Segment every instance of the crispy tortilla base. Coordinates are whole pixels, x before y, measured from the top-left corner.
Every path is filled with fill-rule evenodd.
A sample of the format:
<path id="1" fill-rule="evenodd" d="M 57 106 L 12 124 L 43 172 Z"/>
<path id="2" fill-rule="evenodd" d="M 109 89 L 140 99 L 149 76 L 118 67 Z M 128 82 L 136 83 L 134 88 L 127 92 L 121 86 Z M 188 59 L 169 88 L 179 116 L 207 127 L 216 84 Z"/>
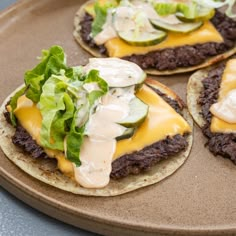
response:
<path id="1" fill-rule="evenodd" d="M 235 53 L 236 51 L 236 45 L 235 43 L 235 47 L 228 51 L 222 54 L 216 55 L 218 56 L 211 57 L 203 63 L 200 64 L 196 66 L 187 67 L 183 67 L 173 70 L 166 70 L 160 71 L 156 69 L 146 69 L 145 72 L 149 74 L 156 75 L 168 75 L 182 73 L 193 71 L 202 68 L 207 67 L 218 62 L 223 60 L 229 57 Z M 89 0 L 91 1 L 88 1 L 80 7 L 75 16 L 74 21 L 74 26 L 75 28 L 73 34 L 76 40 L 82 48 L 83 48 L 92 55 L 96 57 L 105 57 L 97 49 L 91 48 L 85 43 L 83 41 L 79 33 L 81 28 L 80 23 L 83 18 L 85 14 L 85 6 L 86 6 L 96 1 L 92 0 Z"/>
<path id="2" fill-rule="evenodd" d="M 80 186 L 74 181 L 63 174 L 58 170 L 55 167 L 49 159 L 33 159 L 31 156 L 24 153 L 12 143 L 11 139 L 16 129 L 6 122 L 3 112 L 5 111 L 5 105 L 16 91 L 15 91 L 5 100 L 0 109 L 0 145 L 3 151 L 10 160 L 26 173 L 39 180 L 45 183 L 60 189 L 76 194 L 91 196 L 113 196 L 123 194 L 158 182 L 172 174 L 185 162 L 190 152 L 192 144 L 192 133 L 188 137 L 188 142 L 189 144 L 187 149 L 176 156 L 160 162 L 155 165 L 150 171 L 136 175 L 131 175 L 120 180 L 111 180 L 109 184 L 105 188 L 99 189 L 87 189 Z M 147 82 L 150 85 L 159 89 L 165 93 L 168 91 L 169 96 L 177 100 L 181 107 L 183 103 L 179 97 L 173 92 L 170 89 L 154 80 L 148 79 Z M 185 108 L 184 113 L 185 120 L 187 120 L 191 127 L 193 127 L 193 122 L 191 117 Z"/>
<path id="3" fill-rule="evenodd" d="M 198 126 L 202 128 L 205 124 L 206 123 L 202 115 L 201 114 L 201 107 L 197 102 L 201 92 L 203 90 L 203 86 L 202 81 L 207 77 L 210 70 L 211 70 L 218 65 L 216 65 L 208 68 L 202 69 L 198 71 L 191 75 L 188 81 L 187 88 L 187 103 L 188 109 L 193 118 L 198 125 Z"/>

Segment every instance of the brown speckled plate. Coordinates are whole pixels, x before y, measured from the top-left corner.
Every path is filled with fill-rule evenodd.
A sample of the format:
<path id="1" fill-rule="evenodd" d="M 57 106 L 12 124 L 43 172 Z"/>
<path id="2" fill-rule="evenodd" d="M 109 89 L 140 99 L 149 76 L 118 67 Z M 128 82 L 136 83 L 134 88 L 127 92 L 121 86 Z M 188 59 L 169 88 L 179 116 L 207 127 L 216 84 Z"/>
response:
<path id="1" fill-rule="evenodd" d="M 37 209 L 51 216 L 66 222 L 94 232 L 109 235 L 158 235 L 208 235 L 236 235 L 236 167 L 229 161 L 222 158 L 214 157 L 204 146 L 205 141 L 199 129 L 195 127 L 193 148 L 188 160 L 174 175 L 157 184 L 121 196 L 107 198 L 83 197 L 65 192 L 46 185 L 30 177 L 15 166 L 0 152 L 0 184 L 16 196 Z M 74 14 L 84 1 L 74 0 L 23 0 L 0 14 L 0 67 L 1 71 L 0 102 L 17 87 L 22 83 L 24 71 L 35 65 L 36 57 L 43 48 L 47 48 L 54 44 L 59 44 L 63 46 L 68 56 L 69 65 L 86 64 L 89 55 L 80 48 L 74 40 L 72 35 Z M 187 79 L 189 74 L 167 77 L 161 77 L 157 78 L 162 82 L 173 89 L 185 100 Z"/>

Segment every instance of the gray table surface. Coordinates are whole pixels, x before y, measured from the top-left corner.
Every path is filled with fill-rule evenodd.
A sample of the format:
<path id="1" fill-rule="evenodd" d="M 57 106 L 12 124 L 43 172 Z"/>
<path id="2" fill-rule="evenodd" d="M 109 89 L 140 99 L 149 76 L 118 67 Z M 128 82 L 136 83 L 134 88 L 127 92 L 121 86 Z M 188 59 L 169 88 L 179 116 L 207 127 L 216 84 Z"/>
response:
<path id="1" fill-rule="evenodd" d="M 53 235 L 62 236 L 75 236 L 73 235 L 82 236 L 95 236 L 95 234 L 91 233 L 85 231 L 66 224 L 59 221 L 51 218 L 41 213 L 27 205 L 11 195 L 0 186 L 0 236 L 44 236 L 48 235 L 53 236 Z M 16 1 L 17 0 L 0 0 L 0 11 Z"/>

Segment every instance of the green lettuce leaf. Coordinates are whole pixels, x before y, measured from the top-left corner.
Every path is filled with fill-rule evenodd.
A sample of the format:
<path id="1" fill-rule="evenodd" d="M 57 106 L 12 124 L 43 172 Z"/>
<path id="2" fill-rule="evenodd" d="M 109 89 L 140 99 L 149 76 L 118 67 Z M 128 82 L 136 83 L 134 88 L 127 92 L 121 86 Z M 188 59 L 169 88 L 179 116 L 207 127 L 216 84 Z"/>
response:
<path id="1" fill-rule="evenodd" d="M 96 83 L 99 88 L 99 90 L 94 90 L 90 92 L 88 97 L 90 105 L 91 107 L 97 99 L 106 93 L 107 93 L 108 89 L 108 85 L 105 80 L 104 80 L 100 77 L 99 76 L 99 71 L 95 70 L 91 70 L 87 76 L 84 82 L 85 84 L 88 83 Z"/>
<path id="2" fill-rule="evenodd" d="M 78 104 L 71 127 L 70 131 L 66 138 L 67 147 L 66 150 L 66 155 L 67 159 L 76 164 L 76 166 L 80 166 L 80 149 L 83 142 L 85 126 L 86 126 L 86 122 L 89 118 L 89 114 L 93 112 L 95 102 L 108 91 L 108 85 L 103 79 L 99 77 L 99 72 L 96 70 L 91 70 L 84 80 L 83 86 L 90 83 L 96 83 L 96 89 L 91 91 L 92 92 L 87 92 L 87 95 L 84 94 L 85 90 L 81 89 L 80 93 L 81 97 L 77 103 Z"/>
<path id="3" fill-rule="evenodd" d="M 42 125 L 40 133 L 40 142 L 43 147 L 62 151 L 66 151 L 66 157 L 78 166 L 80 163 L 80 150 L 83 140 L 85 127 L 91 113 L 93 112 L 97 99 L 105 94 L 108 90 L 108 85 L 99 75 L 98 71 L 92 70 L 86 75 L 84 75 L 82 67 L 68 67 L 63 49 L 59 46 L 53 46 L 48 50 L 43 50 L 40 63 L 33 69 L 25 73 L 25 86 L 12 97 L 10 101 L 12 112 L 10 112 L 12 124 L 16 126 L 16 119 L 13 112 L 17 106 L 17 101 L 20 96 L 24 94 L 35 103 L 37 103 L 42 116 Z M 92 83 L 96 84 L 95 85 L 92 90 L 85 89 L 87 85 Z"/>
<path id="4" fill-rule="evenodd" d="M 80 163 L 80 150 L 83 140 L 85 127 L 90 115 L 93 111 L 94 105 L 99 97 L 103 96 L 108 90 L 108 85 L 99 75 L 98 71 L 92 70 L 86 75 L 84 75 L 82 67 L 68 67 L 65 63 L 66 61 L 64 52 L 62 48 L 58 46 L 54 46 L 47 50 L 43 50 L 40 63 L 33 69 L 25 73 L 25 86 L 12 97 L 9 105 L 11 106 L 12 112 L 10 112 L 12 124 L 16 126 L 16 119 L 13 112 L 17 106 L 17 99 L 24 94 L 35 103 L 37 103 L 42 116 L 42 125 L 40 133 L 40 142 L 43 147 L 62 151 L 66 151 L 66 157 L 78 166 Z M 88 91 L 85 86 L 92 83 L 96 84 Z"/>
<path id="5" fill-rule="evenodd" d="M 154 8 L 159 15 L 162 16 L 166 16 L 172 14 L 179 13 L 183 14 L 184 17 L 189 19 L 193 19 L 197 17 L 199 13 L 198 11 L 199 7 L 197 3 L 196 2 L 184 3 L 180 3 L 174 2 L 176 3 L 154 3 Z"/>
<path id="6" fill-rule="evenodd" d="M 95 13 L 95 18 L 92 24 L 92 28 L 91 33 L 92 31 L 92 37 L 94 37 L 103 30 L 102 29 L 102 28 L 106 21 L 107 13 L 108 8 L 100 6 L 99 3 L 96 3 L 94 7 Z"/>
<path id="7" fill-rule="evenodd" d="M 74 81 L 83 80 L 83 74 L 82 76 L 83 71 L 82 70 L 82 66 L 78 66 L 74 67 L 70 67 L 65 70 L 65 76 L 69 78 Z"/>
<path id="8" fill-rule="evenodd" d="M 63 151 L 64 149 L 64 139 L 66 134 L 69 130 L 74 115 L 75 109 L 73 99 L 67 92 L 68 82 L 68 78 L 61 76 L 53 76 L 49 78 L 42 88 L 42 93 L 40 99 L 39 105 L 41 113 L 43 118 L 40 136 L 40 141 L 43 146 L 48 148 L 55 149 Z"/>
<path id="9" fill-rule="evenodd" d="M 63 49 L 59 46 L 53 46 L 48 50 L 43 50 L 42 53 L 41 62 L 34 68 L 33 69 L 26 72 L 24 77 L 25 83 L 28 88 L 26 95 L 31 100 L 36 103 L 39 101 L 41 93 L 42 93 L 42 87 L 43 85 L 52 74 L 56 75 L 60 74 L 61 69 L 67 70 L 68 69 L 66 65 L 65 64 L 65 57 Z"/>
<path id="10" fill-rule="evenodd" d="M 34 68 L 33 69 L 26 72 L 24 77 L 25 83 L 28 88 L 27 91 L 26 96 L 34 102 L 37 103 L 39 102 L 42 91 L 42 87 L 46 81 L 50 78 L 51 75 L 58 75 L 62 74 L 62 70 L 64 72 L 67 77 L 72 79 L 73 80 L 77 80 L 81 78 L 82 72 L 82 68 L 81 66 L 77 67 L 68 67 L 66 64 L 66 59 L 64 51 L 60 46 L 53 46 L 48 50 L 44 50 L 42 51 L 41 62 Z"/>
<path id="11" fill-rule="evenodd" d="M 97 1 L 94 6 L 95 16 L 95 18 L 92 24 L 92 30 L 91 28 L 92 37 L 94 37 L 99 33 L 101 32 L 103 28 L 102 28 L 106 21 L 108 9 L 112 8 L 116 6 L 117 6 L 117 1 L 111 1 L 107 2 L 104 4 L 99 4 L 99 1 Z"/>
<path id="12" fill-rule="evenodd" d="M 62 151 L 66 151 L 66 158 L 77 165 L 80 165 L 80 149 L 83 142 L 84 132 L 85 126 L 93 109 L 93 107 L 98 98 L 104 95 L 108 90 L 108 85 L 103 79 L 99 77 L 99 73 L 95 70 L 91 70 L 86 76 L 81 76 L 80 72 L 70 78 L 67 77 L 65 72 L 61 71 L 61 75 L 53 75 L 49 78 L 47 80 L 42 87 L 42 92 L 40 97 L 39 106 L 43 118 L 42 121 L 42 125 L 40 135 L 40 139 L 41 145 L 47 148 L 54 149 Z M 91 91 L 86 90 L 86 85 L 92 83 L 96 85 Z"/>
<path id="13" fill-rule="evenodd" d="M 68 160 L 76 164 L 76 166 L 80 166 L 81 165 L 80 158 L 80 150 L 83 142 L 85 125 L 84 125 L 81 127 L 80 128 L 76 126 L 75 119 L 74 119 L 72 123 L 70 131 L 66 137 L 66 156 Z"/>

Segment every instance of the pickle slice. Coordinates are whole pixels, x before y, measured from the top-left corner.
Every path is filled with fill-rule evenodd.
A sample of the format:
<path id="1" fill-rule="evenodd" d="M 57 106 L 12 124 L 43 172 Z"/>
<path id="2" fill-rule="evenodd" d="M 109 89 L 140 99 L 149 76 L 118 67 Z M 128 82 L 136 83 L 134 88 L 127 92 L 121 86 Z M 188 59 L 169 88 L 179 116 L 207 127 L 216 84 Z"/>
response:
<path id="1" fill-rule="evenodd" d="M 215 11 L 214 9 L 206 8 L 201 8 L 198 12 L 196 16 L 194 17 L 187 17 L 185 16 L 181 13 L 176 13 L 176 17 L 183 22 L 191 22 L 206 21 L 210 19 L 215 15 Z"/>
<path id="2" fill-rule="evenodd" d="M 147 14 L 141 10 L 141 9 L 129 6 L 122 6 L 117 8 L 113 15 L 113 24 L 116 31 L 119 37 L 127 43 L 127 44 L 135 46 L 149 46 L 157 44 L 161 42 L 167 36 L 165 32 L 155 29 L 150 22 Z"/>
<path id="3" fill-rule="evenodd" d="M 123 40 L 128 44 L 135 46 L 151 46 L 159 43 L 165 39 L 167 35 L 166 32 L 158 30 L 154 30 L 151 32 L 146 32 L 142 31 L 137 33 L 137 31 L 133 30 L 130 30 L 126 31 L 119 31 L 118 33 L 119 37 Z"/>
<path id="4" fill-rule="evenodd" d="M 127 128 L 122 135 L 121 135 L 117 137 L 116 138 L 117 141 L 130 138 L 131 137 L 132 137 L 135 131 L 135 128 Z"/>
<path id="5" fill-rule="evenodd" d="M 155 28 L 168 31 L 184 33 L 188 33 L 195 30 L 199 28 L 203 25 L 203 22 L 184 23 L 174 24 L 169 24 L 165 22 L 160 21 L 160 20 L 159 20 L 154 19 L 150 20 L 154 27 L 157 27 Z"/>
<path id="6" fill-rule="evenodd" d="M 160 3 L 155 3 L 153 6 L 157 13 L 161 16 L 166 16 L 172 14 L 176 14 L 177 17 L 181 20 L 185 22 L 192 22 L 203 21 L 211 19 L 214 15 L 215 11 L 213 7 L 207 7 L 200 5 L 197 1 L 193 2 L 189 1 L 190 2 L 184 2 Z"/>
<path id="7" fill-rule="evenodd" d="M 128 128 L 135 127 L 139 126 L 145 119 L 147 117 L 148 111 L 148 105 L 147 105 L 138 98 L 136 97 L 130 101 L 129 106 L 130 108 L 129 115 L 119 122 L 119 124 Z"/>

